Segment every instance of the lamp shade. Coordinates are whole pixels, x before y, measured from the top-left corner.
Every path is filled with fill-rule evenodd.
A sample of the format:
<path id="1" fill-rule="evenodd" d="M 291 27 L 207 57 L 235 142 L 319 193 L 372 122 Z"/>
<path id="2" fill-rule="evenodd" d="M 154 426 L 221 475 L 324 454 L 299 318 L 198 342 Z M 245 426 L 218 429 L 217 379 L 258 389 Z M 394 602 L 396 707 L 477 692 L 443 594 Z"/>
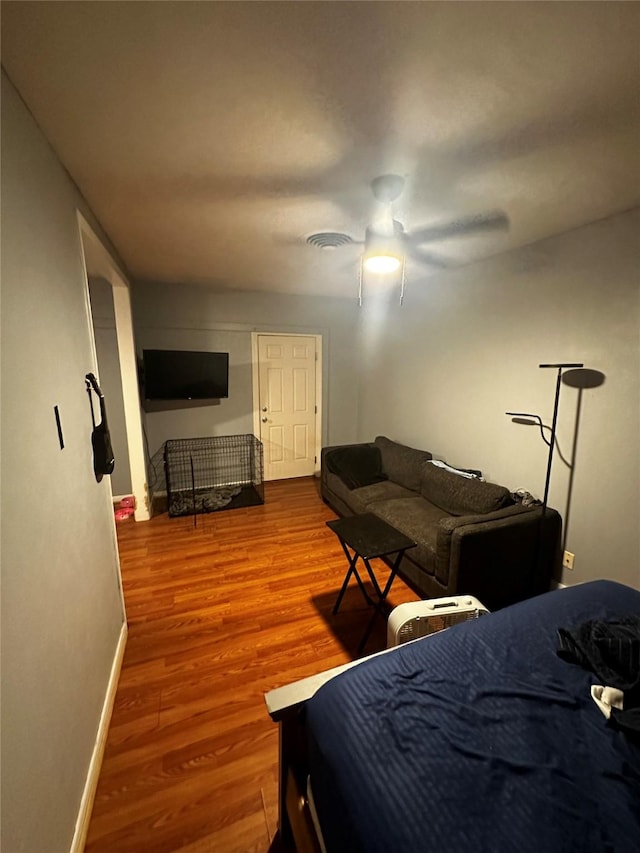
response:
<path id="1" fill-rule="evenodd" d="M 377 252 L 364 257 L 364 266 L 369 272 L 378 273 L 391 273 L 397 271 L 401 264 L 401 259 L 395 255 Z"/>
<path id="2" fill-rule="evenodd" d="M 398 234 L 394 232 L 394 224 L 392 220 L 390 223 L 381 223 L 378 227 L 382 230 L 367 229 L 365 241 L 365 249 L 363 259 L 364 267 L 367 271 L 375 273 L 392 273 L 397 271 L 402 263 L 402 253 Z"/>

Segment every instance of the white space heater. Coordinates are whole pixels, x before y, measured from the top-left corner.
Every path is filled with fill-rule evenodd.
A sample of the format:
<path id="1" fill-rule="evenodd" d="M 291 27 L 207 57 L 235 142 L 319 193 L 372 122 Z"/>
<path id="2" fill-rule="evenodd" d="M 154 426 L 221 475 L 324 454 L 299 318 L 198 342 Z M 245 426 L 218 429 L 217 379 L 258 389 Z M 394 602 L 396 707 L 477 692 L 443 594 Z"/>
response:
<path id="1" fill-rule="evenodd" d="M 387 629 L 387 649 L 404 643 L 433 634 L 457 624 L 474 619 L 489 612 L 479 600 L 472 596 L 455 596 L 451 597 L 412 602 L 399 605 L 389 614 Z"/>

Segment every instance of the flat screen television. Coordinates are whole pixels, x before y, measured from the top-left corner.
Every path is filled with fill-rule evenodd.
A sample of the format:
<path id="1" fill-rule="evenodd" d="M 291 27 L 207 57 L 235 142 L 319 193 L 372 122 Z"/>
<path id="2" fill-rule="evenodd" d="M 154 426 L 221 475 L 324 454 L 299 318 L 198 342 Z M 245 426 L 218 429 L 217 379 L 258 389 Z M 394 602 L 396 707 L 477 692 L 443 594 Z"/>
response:
<path id="1" fill-rule="evenodd" d="M 156 350 L 143 350 L 143 386 L 145 400 L 185 400 L 228 398 L 228 353 L 196 351 Z"/>

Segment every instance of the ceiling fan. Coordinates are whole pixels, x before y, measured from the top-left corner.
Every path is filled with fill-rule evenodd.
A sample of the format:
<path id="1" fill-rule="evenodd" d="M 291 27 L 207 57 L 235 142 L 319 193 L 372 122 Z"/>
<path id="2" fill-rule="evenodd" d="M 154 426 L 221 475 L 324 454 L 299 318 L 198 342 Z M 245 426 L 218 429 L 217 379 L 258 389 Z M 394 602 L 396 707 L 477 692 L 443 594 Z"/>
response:
<path id="1" fill-rule="evenodd" d="M 390 273 L 398 270 L 408 258 L 433 267 L 444 269 L 450 266 L 449 262 L 440 256 L 423 248 L 426 244 L 448 238 L 498 229 L 507 229 L 509 225 L 508 217 L 503 211 L 493 210 L 483 213 L 463 216 L 447 223 L 426 226 L 407 232 L 401 222 L 393 218 L 392 205 L 401 196 L 406 180 L 398 174 L 386 174 L 375 178 L 371 184 L 372 194 L 380 206 L 374 221 L 365 229 L 364 241 L 356 241 L 346 234 L 335 232 L 319 232 L 306 238 L 306 243 L 323 248 L 335 248 L 352 244 L 365 244 L 361 262 L 366 270 L 379 273 Z"/>

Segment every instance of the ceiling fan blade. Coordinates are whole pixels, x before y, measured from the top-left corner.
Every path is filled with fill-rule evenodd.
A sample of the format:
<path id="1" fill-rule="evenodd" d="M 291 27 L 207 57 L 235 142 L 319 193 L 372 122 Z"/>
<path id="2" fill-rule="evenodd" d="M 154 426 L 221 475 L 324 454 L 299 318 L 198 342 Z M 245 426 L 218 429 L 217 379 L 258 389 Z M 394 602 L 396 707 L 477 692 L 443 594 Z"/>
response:
<path id="1" fill-rule="evenodd" d="M 496 210 L 483 213 L 464 216 L 448 223 L 415 229 L 406 236 L 415 245 L 420 245 L 428 242 L 490 230 L 503 229 L 509 229 L 509 217 L 502 211 Z"/>
<path id="2" fill-rule="evenodd" d="M 409 243 L 405 248 L 406 256 L 422 264 L 440 269 L 448 269 L 451 265 L 449 261 L 438 255 L 428 251 L 423 250 Z"/>

